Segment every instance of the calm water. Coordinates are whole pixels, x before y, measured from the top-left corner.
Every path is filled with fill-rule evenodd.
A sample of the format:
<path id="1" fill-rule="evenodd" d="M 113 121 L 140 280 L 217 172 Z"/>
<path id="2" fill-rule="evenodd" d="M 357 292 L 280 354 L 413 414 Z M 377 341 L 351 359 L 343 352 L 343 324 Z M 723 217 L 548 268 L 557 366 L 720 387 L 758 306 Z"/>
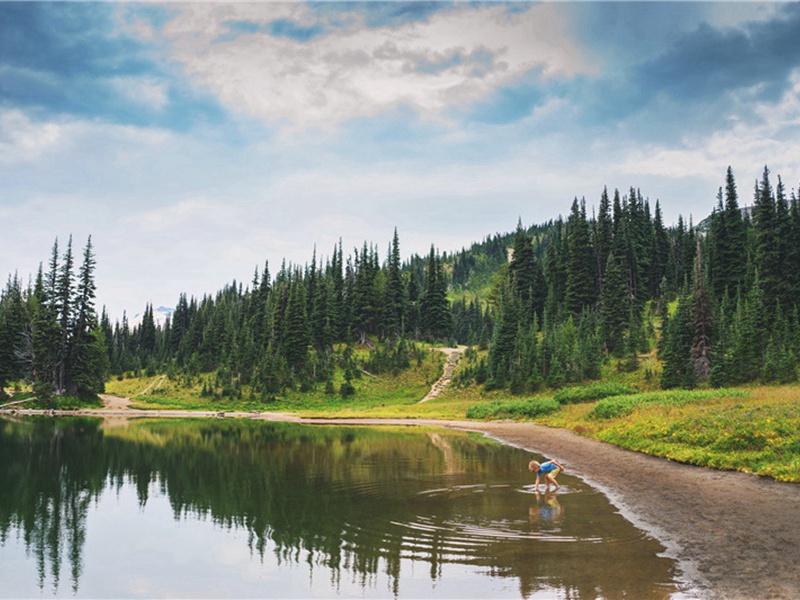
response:
<path id="1" fill-rule="evenodd" d="M 567 473 L 558 477 L 563 487 L 555 495 L 534 495 L 526 463 L 535 455 L 471 434 L 438 430 L 306 426 L 248 421 L 174 420 L 118 422 L 84 419 L 41 419 L 22 421 L 0 420 L 0 595 L 4 597 L 244 597 L 551 598 L 667 598 L 677 592 L 674 562 L 658 555 L 664 548 L 623 519 L 602 495 Z"/>

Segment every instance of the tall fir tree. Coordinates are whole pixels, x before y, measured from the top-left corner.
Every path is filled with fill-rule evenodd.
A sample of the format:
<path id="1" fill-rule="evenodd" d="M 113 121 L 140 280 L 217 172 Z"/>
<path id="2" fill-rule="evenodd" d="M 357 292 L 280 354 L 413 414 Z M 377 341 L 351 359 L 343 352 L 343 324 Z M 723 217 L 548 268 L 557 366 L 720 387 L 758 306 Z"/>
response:
<path id="1" fill-rule="evenodd" d="M 511 286 L 519 301 L 520 318 L 523 323 L 532 324 L 534 317 L 541 318 L 546 297 L 546 284 L 541 265 L 535 255 L 531 236 L 523 229 L 520 221 L 514 239 L 512 256 L 508 266 Z"/>
<path id="2" fill-rule="evenodd" d="M 405 322 L 405 288 L 402 276 L 399 239 L 397 229 L 395 228 L 387 262 L 386 273 L 387 301 L 384 322 L 385 331 L 389 337 L 399 337 L 403 335 Z"/>
<path id="3" fill-rule="evenodd" d="M 616 356 L 621 356 L 625 349 L 625 340 L 626 328 L 629 318 L 629 301 L 628 290 L 621 265 L 614 254 L 610 253 L 607 258 L 607 262 L 604 272 L 603 292 L 600 305 L 600 338 L 607 352 Z"/>
<path id="4" fill-rule="evenodd" d="M 661 380 L 661 388 L 668 389 L 678 387 L 690 388 L 695 386 L 694 366 L 691 360 L 691 352 L 694 336 L 694 326 L 692 318 L 692 310 L 693 300 L 687 295 L 681 295 L 676 312 L 669 320 L 662 358 L 663 362 L 663 368 Z"/>
<path id="5" fill-rule="evenodd" d="M 692 314 L 694 327 L 694 332 L 690 354 L 693 366 L 694 381 L 701 382 L 707 381 L 711 372 L 712 340 L 713 319 L 711 301 L 706 290 L 703 261 L 700 243 L 698 239 L 695 261 L 695 269 L 693 287 L 693 310 Z"/>
<path id="6" fill-rule="evenodd" d="M 421 300 L 421 320 L 426 337 L 430 340 L 446 340 L 450 335 L 452 324 L 452 318 L 449 303 L 447 297 L 447 286 L 441 258 L 432 245 L 426 264 L 424 289 Z"/>
<path id="7" fill-rule="evenodd" d="M 592 306 L 596 300 L 595 291 L 595 268 L 594 251 L 591 244 L 589 226 L 586 218 L 585 201 L 578 202 L 577 197 L 573 202 L 567 226 L 568 248 L 568 267 L 566 283 L 566 296 L 565 300 L 567 308 L 572 314 L 579 315 L 585 307 Z"/>
<path id="8" fill-rule="evenodd" d="M 761 181 L 756 183 L 753 210 L 753 220 L 755 231 L 755 250 L 754 254 L 756 268 L 764 294 L 765 306 L 773 311 L 780 301 L 782 285 L 782 273 L 784 266 L 781 262 L 779 236 L 775 199 L 769 177 L 769 169 L 765 166 Z"/>

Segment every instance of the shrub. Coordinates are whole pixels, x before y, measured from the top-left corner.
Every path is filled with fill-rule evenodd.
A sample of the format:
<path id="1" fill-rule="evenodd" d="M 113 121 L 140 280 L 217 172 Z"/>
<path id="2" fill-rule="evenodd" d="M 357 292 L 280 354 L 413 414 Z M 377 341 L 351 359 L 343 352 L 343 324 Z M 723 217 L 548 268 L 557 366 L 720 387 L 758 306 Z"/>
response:
<path id="1" fill-rule="evenodd" d="M 749 395 L 745 390 L 724 389 L 712 390 L 674 390 L 642 393 L 630 395 L 612 396 L 599 400 L 589 414 L 590 418 L 607 419 L 623 416 L 629 414 L 639 406 L 644 405 L 678 406 L 698 401 L 716 398 L 743 397 Z"/>
<path id="2" fill-rule="evenodd" d="M 635 390 L 628 386 L 620 384 L 606 382 L 602 382 L 586 386 L 576 387 L 560 390 L 554 394 L 554 399 L 561 404 L 578 403 L 593 401 L 608 397 L 615 396 L 634 394 Z"/>
<path id="3" fill-rule="evenodd" d="M 480 404 L 472 406 L 468 409 L 466 414 L 467 418 L 477 419 L 500 418 L 531 418 L 546 415 L 559 410 L 560 404 L 552 398 L 543 398 L 542 399 L 524 400 L 515 400 L 504 402 L 495 402 Z"/>

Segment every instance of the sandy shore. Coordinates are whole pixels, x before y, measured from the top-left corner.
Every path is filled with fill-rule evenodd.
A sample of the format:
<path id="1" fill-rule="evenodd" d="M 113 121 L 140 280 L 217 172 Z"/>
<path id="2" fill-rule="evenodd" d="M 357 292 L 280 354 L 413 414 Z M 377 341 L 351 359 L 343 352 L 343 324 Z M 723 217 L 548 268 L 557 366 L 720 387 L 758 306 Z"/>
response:
<path id="1" fill-rule="evenodd" d="M 413 419 L 354 419 L 344 420 L 300 418 L 289 414 L 267 413 L 225 413 L 178 411 L 142 411 L 130 409 L 126 404 L 108 402 L 105 410 L 65 411 L 69 414 L 110 417 L 234 417 L 289 421 L 313 424 L 394 425 L 433 425 L 481 432 L 506 443 L 553 458 L 565 464 L 569 473 L 580 477 L 604 492 L 624 516 L 664 544 L 668 555 L 677 560 L 684 579 L 689 585 L 688 596 L 728 599 L 800 598 L 800 485 L 779 483 L 769 479 L 743 473 L 725 472 L 680 464 L 625 450 L 562 430 L 549 428 L 529 423 L 448 421 Z M 30 414 L 35 411 L 17 410 L 16 414 Z"/>

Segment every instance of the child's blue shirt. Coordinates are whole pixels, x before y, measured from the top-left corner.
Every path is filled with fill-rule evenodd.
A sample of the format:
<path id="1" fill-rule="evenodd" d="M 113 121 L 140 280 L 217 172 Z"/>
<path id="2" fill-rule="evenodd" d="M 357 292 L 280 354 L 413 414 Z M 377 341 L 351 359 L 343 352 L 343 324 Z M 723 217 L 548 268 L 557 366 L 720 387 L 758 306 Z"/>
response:
<path id="1" fill-rule="evenodd" d="M 541 464 L 537 475 L 543 475 L 547 473 L 551 472 L 557 469 L 557 465 L 551 462 L 552 461 L 548 461 Z"/>

